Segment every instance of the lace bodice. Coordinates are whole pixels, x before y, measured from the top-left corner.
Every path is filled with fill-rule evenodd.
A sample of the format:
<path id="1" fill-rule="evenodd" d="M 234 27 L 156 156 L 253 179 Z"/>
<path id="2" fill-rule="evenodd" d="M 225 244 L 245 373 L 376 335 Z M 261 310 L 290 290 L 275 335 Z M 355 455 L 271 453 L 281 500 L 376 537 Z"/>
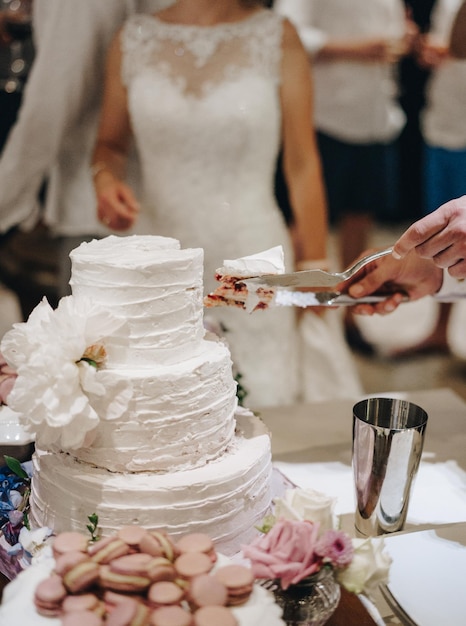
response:
<path id="1" fill-rule="evenodd" d="M 157 71 L 173 81 L 174 85 L 186 95 L 201 97 L 223 82 L 237 79 L 241 73 L 252 71 L 277 83 L 279 79 L 281 19 L 269 11 L 261 11 L 240 22 L 220 24 L 212 27 L 191 26 L 167 23 L 160 20 L 155 16 L 137 15 L 127 22 L 123 37 L 124 56 L 123 73 L 124 82 L 128 84 L 137 76 L 149 69 Z"/>

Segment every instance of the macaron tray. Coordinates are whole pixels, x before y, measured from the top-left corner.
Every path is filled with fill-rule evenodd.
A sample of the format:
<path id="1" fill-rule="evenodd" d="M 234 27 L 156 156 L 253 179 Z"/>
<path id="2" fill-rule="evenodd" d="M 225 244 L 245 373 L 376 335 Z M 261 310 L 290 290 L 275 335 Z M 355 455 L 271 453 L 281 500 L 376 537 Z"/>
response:
<path id="1" fill-rule="evenodd" d="M 210 538 L 202 533 L 189 534 L 175 540 L 163 532 L 148 531 L 138 526 L 130 526 L 122 528 L 112 536 L 90 543 L 87 535 L 76 532 L 65 532 L 54 537 L 52 545 L 53 559 L 38 564 L 35 578 L 31 574 L 35 564 L 23 572 L 5 589 L 4 604 L 0 610 L 0 623 L 16 604 L 24 609 L 28 602 L 29 592 L 30 613 L 35 618 L 27 624 L 62 624 L 66 626 L 216 626 L 279 626 L 284 624 L 280 617 L 281 611 L 274 601 L 272 595 L 254 583 L 252 571 L 244 565 L 236 563 L 217 553 Z M 26 584 L 21 585 L 22 576 Z"/>

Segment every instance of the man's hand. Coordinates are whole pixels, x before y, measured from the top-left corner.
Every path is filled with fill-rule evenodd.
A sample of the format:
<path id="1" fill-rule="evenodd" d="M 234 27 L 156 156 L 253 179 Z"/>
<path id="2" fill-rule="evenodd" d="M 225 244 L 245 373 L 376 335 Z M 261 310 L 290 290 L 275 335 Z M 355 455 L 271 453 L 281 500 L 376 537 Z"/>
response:
<path id="1" fill-rule="evenodd" d="M 466 195 L 443 204 L 432 213 L 411 225 L 394 245 L 394 258 L 403 258 L 413 250 L 419 257 L 432 260 L 434 264 L 440 268 L 448 269 L 450 276 L 457 278 L 466 278 Z"/>
<path id="2" fill-rule="evenodd" d="M 354 313 L 363 315 L 386 314 L 394 311 L 407 296 L 411 300 L 416 300 L 435 293 L 441 288 L 443 277 L 443 271 L 439 268 L 429 259 L 420 258 L 413 250 L 402 259 L 396 259 L 392 256 L 385 256 L 365 267 L 363 272 L 349 288 L 348 292 L 352 297 L 357 298 L 379 292 L 390 294 L 385 301 L 372 304 L 360 304 L 353 308 Z"/>

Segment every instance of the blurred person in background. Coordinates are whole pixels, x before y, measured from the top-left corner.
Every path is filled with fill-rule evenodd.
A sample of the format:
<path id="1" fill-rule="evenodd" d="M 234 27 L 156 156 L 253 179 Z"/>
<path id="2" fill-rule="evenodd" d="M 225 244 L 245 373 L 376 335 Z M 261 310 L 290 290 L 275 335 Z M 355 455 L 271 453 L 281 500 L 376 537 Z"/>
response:
<path id="1" fill-rule="evenodd" d="M 32 40 L 31 15 L 31 3 L 24 4 L 18 0 L 0 0 L 0 154 L 3 149 L 10 130 L 15 122 L 21 102 L 26 81 L 34 56 L 34 48 Z"/>
<path id="2" fill-rule="evenodd" d="M 56 299 L 69 293 L 70 263 L 68 253 L 83 240 L 106 235 L 111 232 L 96 219 L 96 205 L 89 163 L 96 136 L 101 101 L 106 53 L 112 37 L 127 17 L 134 12 L 150 12 L 167 6 L 175 0 L 112 0 L 104 2 L 93 0 L 34 0 L 32 11 L 34 40 L 36 45 L 36 55 L 24 92 L 18 118 L 10 133 L 0 161 L 0 232 L 6 233 L 17 225 L 26 230 L 33 229 L 40 218 L 45 225 L 49 238 L 45 261 L 54 266 L 58 274 L 53 289 Z M 40 192 L 45 179 L 47 183 L 45 195 L 41 203 Z M 133 159 L 134 176 L 137 180 L 137 165 Z"/>
<path id="3" fill-rule="evenodd" d="M 453 22 L 462 3 L 462 0 L 436 0 L 431 17 L 431 24 L 429 32 L 421 36 L 417 48 L 417 58 L 420 66 L 430 69 L 430 76 L 426 89 L 426 103 L 421 113 L 421 128 L 424 141 L 423 178 L 423 214 L 430 214 L 450 199 L 463 196 L 466 192 L 466 60 L 455 59 L 449 52 L 449 40 Z M 448 302 L 440 305 L 436 323 L 431 333 L 417 345 L 397 353 L 398 356 L 414 356 L 424 353 L 449 351 L 448 338 L 448 328 L 452 305 Z"/>
<path id="4" fill-rule="evenodd" d="M 440 299 L 451 302 L 466 297 L 466 194 L 457 198 L 453 198 L 407 228 L 394 244 L 392 255 L 384 257 L 366 267 L 349 288 L 349 292 L 353 297 L 358 298 L 380 291 L 395 293 L 382 302 L 373 305 L 361 304 L 354 308 L 355 313 L 364 315 L 385 314 L 393 312 L 408 294 L 409 299 L 418 299 L 427 295 L 436 295 Z M 458 59 L 466 59 L 466 1 L 463 1 L 454 17 L 450 35 L 449 50 L 452 57 Z"/>
<path id="5" fill-rule="evenodd" d="M 388 221 L 394 225 L 405 224 L 420 218 L 422 214 L 423 183 L 422 176 L 423 142 L 420 124 L 420 114 L 425 104 L 425 87 L 430 74 L 430 68 L 420 66 L 413 49 L 413 54 L 403 56 L 398 65 L 399 81 L 399 101 L 406 116 L 406 122 L 399 138 L 399 198 L 398 209 Z M 430 16 L 435 0 L 404 0 L 406 7 L 407 13 L 416 25 L 420 34 L 427 32 L 430 26 Z"/>
<path id="6" fill-rule="evenodd" d="M 0 158 L 11 129 L 15 123 L 21 104 L 26 83 L 34 56 L 31 21 L 32 4 L 31 0 L 0 0 Z M 28 315 L 31 289 L 25 289 L 31 285 L 21 284 L 21 280 L 15 270 L 19 265 L 18 252 L 12 253 L 12 231 L 6 235 L 0 235 L 0 270 L 2 310 L 0 336 L 15 322 Z"/>
<path id="7" fill-rule="evenodd" d="M 297 27 L 308 54 L 315 78 L 315 121 L 322 160 L 331 222 L 338 229 L 340 262 L 346 268 L 367 248 L 374 220 L 393 213 L 398 201 L 398 156 L 396 152 L 396 142 L 405 123 L 405 115 L 398 100 L 397 64 L 402 56 L 410 53 L 417 30 L 414 24 L 407 19 L 403 0 L 280 0 L 276 0 L 274 6 L 277 11 L 289 17 Z M 350 310 L 345 315 L 346 336 L 351 348 L 367 354 L 372 354 L 372 348 L 362 336 Z"/>

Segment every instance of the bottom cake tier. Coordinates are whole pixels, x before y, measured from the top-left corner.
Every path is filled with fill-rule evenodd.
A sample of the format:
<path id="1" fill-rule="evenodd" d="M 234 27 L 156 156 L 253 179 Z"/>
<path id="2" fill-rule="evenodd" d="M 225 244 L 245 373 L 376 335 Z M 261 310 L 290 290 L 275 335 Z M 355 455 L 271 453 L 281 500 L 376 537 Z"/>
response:
<path id="1" fill-rule="evenodd" d="M 69 530 L 85 531 L 89 516 L 97 513 L 99 531 L 102 536 L 108 536 L 123 526 L 135 524 L 151 529 L 163 529 L 175 537 L 187 533 L 202 532 L 212 536 L 218 550 L 228 555 L 235 554 L 243 543 L 248 543 L 257 533 L 255 526 L 266 514 L 271 502 L 271 477 L 272 473 L 270 437 L 261 420 L 247 411 L 236 416 L 237 424 L 236 434 L 232 443 L 221 457 L 195 469 L 170 473 L 115 473 L 78 461 L 70 454 L 36 451 L 30 501 L 31 507 L 30 518 L 33 526 L 48 526 L 57 533 Z"/>

